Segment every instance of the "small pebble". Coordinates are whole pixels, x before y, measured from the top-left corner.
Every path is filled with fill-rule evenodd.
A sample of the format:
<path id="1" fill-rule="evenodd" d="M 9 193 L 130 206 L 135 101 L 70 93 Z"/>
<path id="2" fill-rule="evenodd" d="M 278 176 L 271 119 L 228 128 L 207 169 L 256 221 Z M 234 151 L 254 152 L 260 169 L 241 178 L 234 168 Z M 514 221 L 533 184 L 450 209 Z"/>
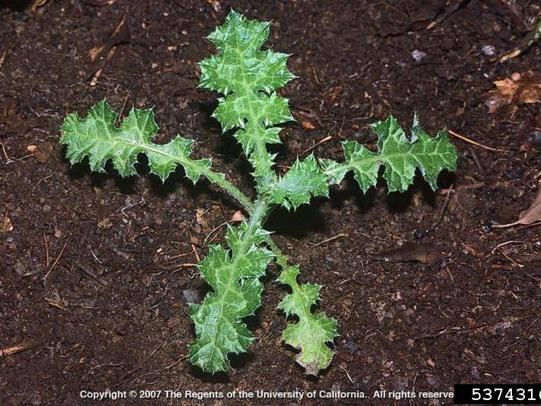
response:
<path id="1" fill-rule="evenodd" d="M 484 45 L 482 48 L 482 52 L 484 55 L 491 56 L 495 55 L 495 47 L 491 45 Z"/>
<path id="2" fill-rule="evenodd" d="M 411 55 L 414 60 L 418 63 L 422 61 L 427 55 L 425 52 L 418 50 L 414 50 Z"/>

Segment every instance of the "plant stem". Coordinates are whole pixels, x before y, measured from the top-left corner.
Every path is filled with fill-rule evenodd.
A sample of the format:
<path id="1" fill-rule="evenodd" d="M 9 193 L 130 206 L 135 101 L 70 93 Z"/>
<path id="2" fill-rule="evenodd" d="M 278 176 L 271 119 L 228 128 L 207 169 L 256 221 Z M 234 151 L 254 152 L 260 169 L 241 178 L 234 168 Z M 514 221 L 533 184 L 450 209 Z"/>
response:
<path id="1" fill-rule="evenodd" d="M 225 191 L 241 205 L 246 212 L 252 216 L 252 214 L 254 211 L 254 205 L 246 195 L 241 191 L 233 184 L 225 178 L 223 174 L 215 172 L 209 169 L 203 173 L 206 178 L 212 183 L 220 187 Z"/>
<path id="2" fill-rule="evenodd" d="M 286 270 L 292 267 L 288 262 L 288 258 L 280 249 L 276 244 L 273 239 L 269 236 L 267 242 L 272 251 L 275 256 L 276 263 L 282 268 L 281 275 L 285 274 Z M 300 286 L 296 279 L 288 278 L 287 281 L 287 285 L 292 289 L 292 293 L 298 295 L 302 298 L 303 296 L 300 290 Z M 308 319 L 310 315 L 310 305 L 309 305 L 303 301 L 302 308 L 306 318 Z"/>
<path id="3" fill-rule="evenodd" d="M 274 254 L 276 258 L 276 263 L 283 269 L 289 266 L 288 261 L 288 259 L 286 255 L 282 253 L 281 249 L 277 246 L 273 239 L 269 236 L 267 240 L 267 242 L 271 250 Z"/>

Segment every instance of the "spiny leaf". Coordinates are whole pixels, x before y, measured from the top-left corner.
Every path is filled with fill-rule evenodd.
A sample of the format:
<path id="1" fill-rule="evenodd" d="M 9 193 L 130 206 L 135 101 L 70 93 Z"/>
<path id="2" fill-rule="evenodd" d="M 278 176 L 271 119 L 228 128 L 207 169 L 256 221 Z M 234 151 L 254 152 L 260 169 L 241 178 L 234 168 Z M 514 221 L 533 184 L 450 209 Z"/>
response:
<path id="1" fill-rule="evenodd" d="M 200 64 L 201 71 L 200 86 L 205 88 L 223 93 L 225 97 L 219 98 L 219 105 L 213 115 L 221 124 L 224 132 L 236 128 L 235 136 L 241 144 L 244 152 L 253 166 L 256 179 L 268 178 L 274 164 L 274 156 L 267 151 L 266 145 L 281 142 L 278 136 L 279 130 L 272 127 L 293 119 L 286 99 L 279 96 L 274 92 L 295 77 L 287 68 L 288 55 L 267 50 L 261 50 L 269 35 L 269 23 L 250 20 L 232 10 L 223 25 L 207 37 L 216 45 L 219 53 L 204 60 Z"/>
<path id="2" fill-rule="evenodd" d="M 224 131 L 237 127 L 245 128 L 247 123 L 252 120 L 252 125 L 263 126 L 271 126 L 290 121 L 293 119 L 289 110 L 287 99 L 278 96 L 274 93 L 269 95 L 261 93 L 251 95 L 241 94 L 235 94 L 227 97 L 219 99 L 219 105 L 212 116 L 219 120 Z"/>
<path id="3" fill-rule="evenodd" d="M 234 135 L 235 137 L 243 147 L 244 151 L 246 151 L 249 156 L 257 144 L 255 142 L 255 137 L 251 136 L 246 130 L 240 129 Z M 277 144 L 281 143 L 279 136 L 280 128 L 268 128 L 260 130 L 261 132 L 258 137 L 263 140 L 267 144 Z"/>
<path id="4" fill-rule="evenodd" d="M 196 338 L 190 349 L 190 361 L 206 372 L 213 373 L 226 371 L 230 369 L 228 354 L 245 352 L 254 339 L 242 320 L 242 318 L 252 315 L 260 305 L 263 287 L 259 279 L 265 272 L 266 267 L 273 257 L 272 252 L 260 247 L 268 236 L 267 232 L 258 227 L 250 226 L 244 222 L 237 228 L 229 228 L 226 237 L 229 249 L 218 246 L 211 247 L 209 254 L 199 265 L 200 272 L 213 291 L 206 296 L 202 304 L 191 306 L 191 317 L 195 324 Z"/>
<path id="5" fill-rule="evenodd" d="M 289 324 L 283 333 L 282 337 L 285 342 L 300 351 L 296 359 L 299 364 L 304 367 L 307 374 L 316 376 L 320 370 L 327 368 L 332 360 L 333 352 L 327 344 L 332 343 L 334 338 L 338 336 L 336 320 L 330 318 L 323 313 L 315 314 L 311 312 L 312 306 L 316 304 L 320 297 L 321 285 L 309 284 L 300 285 L 297 281 L 299 270 L 298 266 L 288 266 L 283 269 L 278 281 L 291 287 L 292 293 L 285 296 L 278 306 L 288 317 L 293 316 L 298 317 L 298 322 Z"/>
<path id="6" fill-rule="evenodd" d="M 389 191 L 405 191 L 413 182 L 416 169 L 419 169 L 422 175 L 432 188 L 436 190 L 438 174 L 445 169 L 456 170 L 457 153 L 454 145 L 449 142 L 446 132 L 440 130 L 434 139 L 421 129 L 415 117 L 412 132 L 412 138 L 408 139 L 394 117 L 390 116 L 387 120 L 373 124 L 372 128 L 379 138 L 377 152 L 372 152 L 355 141 L 347 141 L 343 143 L 345 160 L 342 164 L 331 160 L 321 160 L 324 171 L 330 183 L 332 184 L 341 182 L 347 172 L 353 170 L 355 178 L 364 192 L 377 183 L 380 166 L 386 167 L 383 176 L 387 183 Z"/>
<path id="7" fill-rule="evenodd" d="M 274 182 L 264 185 L 260 187 L 260 192 L 265 195 L 270 203 L 280 204 L 289 209 L 295 209 L 302 204 L 308 203 L 312 197 L 319 196 L 328 196 L 328 181 L 313 155 L 311 155 L 301 161 L 297 159 L 288 171 L 280 178 Z"/>
<path id="8" fill-rule="evenodd" d="M 212 90 L 228 95 L 230 92 L 243 93 L 247 87 L 253 93 L 260 91 L 268 92 L 283 86 L 295 77 L 287 68 L 286 63 L 289 55 L 268 50 L 261 51 L 261 47 L 268 40 L 270 23 L 251 20 L 232 10 L 226 19 L 225 23 L 208 36 L 220 52 L 218 55 L 212 56 L 200 62 L 201 72 L 200 86 Z"/>
<path id="9" fill-rule="evenodd" d="M 156 144 L 151 141 L 158 130 L 152 110 L 132 109 L 118 128 L 114 124 L 118 116 L 109 106 L 105 99 L 91 108 L 86 118 L 81 118 L 75 113 L 69 114 L 65 119 L 61 128 L 61 143 L 67 145 L 67 157 L 72 164 L 79 162 L 88 157 L 91 171 L 104 172 L 108 160 L 112 161 L 114 167 L 122 177 L 136 175 L 135 165 L 139 154 L 147 154 L 150 172 L 157 175 L 163 182 L 179 164 L 184 167 L 187 176 L 195 183 L 201 175 L 209 171 L 211 164 L 211 159 L 194 160 L 189 157 L 191 152 L 192 140 L 177 136 L 167 144 Z"/>

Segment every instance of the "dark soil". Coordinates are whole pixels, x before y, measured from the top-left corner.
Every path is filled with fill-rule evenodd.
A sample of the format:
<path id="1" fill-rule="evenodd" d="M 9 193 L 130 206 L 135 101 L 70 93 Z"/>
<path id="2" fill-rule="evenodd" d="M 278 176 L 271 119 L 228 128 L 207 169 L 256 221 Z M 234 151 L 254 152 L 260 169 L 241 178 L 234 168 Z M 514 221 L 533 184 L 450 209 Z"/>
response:
<path id="1" fill-rule="evenodd" d="M 484 102 L 493 81 L 539 68 L 540 46 L 501 65 L 493 60 L 522 41 L 526 30 L 501 2 L 471 0 L 430 29 L 426 25 L 440 17 L 446 1 L 197 1 L 93 1 L 50 1 L 32 13 L 8 6 L 0 10 L 0 176 L 0 349 L 26 342 L 28 350 L 0 357 L 0 404 L 80 404 L 80 390 L 176 389 L 209 390 L 362 390 L 370 397 L 375 389 L 449 391 L 455 383 L 494 383 L 540 382 L 541 374 L 540 318 L 541 306 L 541 236 L 538 227 L 491 229 L 490 224 L 513 222 L 534 198 L 541 165 L 539 151 L 531 141 L 541 123 L 538 103 L 489 114 Z M 221 137 L 218 124 L 209 118 L 218 95 L 197 89 L 199 61 L 215 51 L 204 37 L 222 22 L 231 6 L 252 18 L 273 21 L 270 48 L 293 54 L 288 66 L 299 77 L 284 90 L 299 121 L 316 127 L 309 132 L 299 124 L 288 125 L 282 133 L 286 146 L 280 150 L 280 165 L 287 165 L 328 134 L 334 138 L 315 148 L 317 156 L 340 158 L 342 138 L 374 144 L 367 125 L 392 113 L 407 127 L 416 111 L 429 133 L 444 126 L 501 152 L 488 150 L 454 139 L 460 154 L 457 173 L 440 177 L 441 193 L 433 194 L 421 181 L 405 195 L 386 194 L 384 185 L 364 195 L 350 179 L 326 199 L 292 213 L 276 212 L 268 226 L 277 232 L 277 243 L 303 267 L 302 280 L 323 284 L 321 309 L 338 320 L 340 331 L 333 363 L 318 379 L 307 378 L 294 362 L 294 351 L 281 343 L 280 335 L 287 322 L 275 307 L 286 291 L 274 281 L 278 269 L 270 268 L 262 308 L 250 325 L 257 339 L 249 354 L 235 359 L 230 375 L 209 377 L 191 367 L 185 356 L 195 333 L 187 314 L 187 301 L 199 300 L 206 288 L 191 265 L 207 252 L 206 236 L 239 209 L 207 182 L 192 186 L 178 173 L 163 186 L 153 177 L 122 180 L 114 173 L 92 175 L 85 164 L 70 168 L 58 141 L 61 119 L 70 111 L 83 112 L 105 96 L 118 111 L 124 106 L 154 106 L 161 129 L 159 143 L 180 132 L 198 140 L 197 156 L 214 156 L 214 165 L 249 194 L 251 186 L 243 156 L 230 137 Z M 120 42 L 109 60 L 90 61 L 89 52 L 95 47 Z M 384 254 L 408 243 L 424 262 L 402 262 L 405 253 Z M 109 37 L 124 16 L 130 34 L 112 42 Z M 539 13 L 539 2 L 523 1 L 523 13 L 527 19 Z M 418 63 L 411 55 L 415 50 L 427 53 Z M 223 227 L 210 240 L 222 241 Z M 486 46 L 494 46 L 495 56 L 486 55 Z M 494 251 L 497 244 L 514 241 Z M 39 149 L 30 156 L 29 145 Z"/>

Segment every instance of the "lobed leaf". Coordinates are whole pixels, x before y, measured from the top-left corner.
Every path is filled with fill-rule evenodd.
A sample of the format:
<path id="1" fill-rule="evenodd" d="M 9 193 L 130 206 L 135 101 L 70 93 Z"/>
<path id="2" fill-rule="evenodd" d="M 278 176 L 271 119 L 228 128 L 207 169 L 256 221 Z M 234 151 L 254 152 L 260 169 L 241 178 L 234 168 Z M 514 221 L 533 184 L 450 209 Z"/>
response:
<path id="1" fill-rule="evenodd" d="M 291 294 L 286 295 L 278 306 L 288 317 L 295 316 L 299 319 L 297 323 L 288 324 L 282 335 L 283 341 L 300 351 L 296 359 L 299 364 L 304 367 L 307 374 L 317 376 L 320 370 L 327 368 L 332 360 L 333 352 L 328 345 L 338 336 L 337 329 L 337 322 L 323 313 L 313 314 L 310 309 L 318 302 L 321 286 L 314 284 L 298 285 L 297 278 L 299 271 L 298 266 L 285 266 L 278 280 L 282 283 L 290 286 L 292 290 Z"/>
<path id="2" fill-rule="evenodd" d="M 456 170 L 457 154 L 454 146 L 449 140 L 446 132 L 441 131 L 433 138 L 421 129 L 415 117 L 412 132 L 412 138 L 408 139 L 394 117 L 390 116 L 387 120 L 372 125 L 372 129 L 378 136 L 378 152 L 372 152 L 355 141 L 345 141 L 343 145 L 345 160 L 341 163 L 330 160 L 321 160 L 324 171 L 330 183 L 333 184 L 341 182 L 347 172 L 352 170 L 355 178 L 364 192 L 377 183 L 380 167 L 385 166 L 383 176 L 387 183 L 389 192 L 404 191 L 413 183 L 416 169 L 419 169 L 422 175 L 432 188 L 436 190 L 438 174 L 444 169 L 451 170 Z"/>
<path id="3" fill-rule="evenodd" d="M 229 228 L 226 237 L 229 248 L 227 250 L 220 246 L 213 246 L 205 259 L 200 262 L 199 268 L 203 278 L 211 287 L 213 291 L 207 294 L 201 305 L 194 304 L 190 306 L 191 317 L 195 325 L 196 339 L 190 348 L 190 361 L 206 372 L 213 373 L 226 371 L 230 369 L 228 354 L 245 352 L 254 339 L 242 319 L 253 314 L 260 305 L 263 287 L 259 279 L 265 272 L 266 267 L 273 257 L 272 252 L 260 247 L 267 237 L 269 233 L 258 227 L 251 227 L 245 222 L 236 228 Z"/>
<path id="4" fill-rule="evenodd" d="M 87 156 L 92 171 L 104 172 L 107 161 L 111 160 L 114 167 L 122 177 L 132 176 L 136 174 L 135 164 L 137 163 L 139 153 L 147 156 L 151 174 L 156 174 L 163 181 L 180 165 L 184 167 L 187 177 L 195 183 L 201 175 L 209 171 L 211 164 L 211 159 L 194 160 L 190 158 L 192 140 L 177 136 L 167 144 L 156 144 L 151 141 L 158 130 L 152 110 L 132 109 L 119 127 L 114 125 L 119 115 L 112 110 L 104 99 L 92 107 L 86 118 L 80 118 L 77 113 L 72 113 L 67 116 L 62 124 L 60 143 L 67 145 L 67 157 L 72 164 L 80 162 Z"/>
<path id="5" fill-rule="evenodd" d="M 284 175 L 273 182 L 260 186 L 260 191 L 270 203 L 282 205 L 289 209 L 295 209 L 302 204 L 308 203 L 312 197 L 319 196 L 328 196 L 329 185 L 326 176 L 319 166 L 313 154 L 302 160 L 297 159 L 288 171 Z"/>
<path id="6" fill-rule="evenodd" d="M 277 95 L 274 91 L 283 86 L 295 77 L 287 68 L 288 55 L 267 50 L 261 50 L 269 35 L 269 23 L 250 20 L 232 10 L 223 25 L 207 37 L 216 45 L 219 53 L 204 60 L 200 64 L 201 71 L 200 86 L 212 90 L 220 92 L 224 95 L 219 101 L 219 105 L 213 115 L 220 123 L 224 132 L 235 128 L 235 136 L 242 146 L 244 152 L 255 170 L 254 175 L 258 180 L 268 178 L 274 164 L 274 156 L 267 151 L 266 145 L 280 142 L 276 125 L 293 120 L 288 104 L 288 100 Z"/>

